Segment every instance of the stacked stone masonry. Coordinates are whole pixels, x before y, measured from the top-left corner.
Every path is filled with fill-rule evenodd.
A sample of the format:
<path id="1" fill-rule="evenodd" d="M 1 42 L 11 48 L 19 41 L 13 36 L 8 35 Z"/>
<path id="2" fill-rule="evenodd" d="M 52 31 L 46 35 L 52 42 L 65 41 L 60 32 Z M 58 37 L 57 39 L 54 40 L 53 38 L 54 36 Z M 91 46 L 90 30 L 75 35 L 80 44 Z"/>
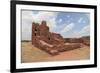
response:
<path id="1" fill-rule="evenodd" d="M 89 46 L 89 40 L 88 43 L 87 42 L 86 44 L 87 40 L 80 39 L 76 39 L 66 38 L 66 39 L 61 36 L 60 34 L 51 32 L 49 31 L 49 27 L 47 25 L 46 21 L 42 21 L 41 24 L 33 22 L 32 25 L 32 44 L 36 47 L 50 54 L 51 55 L 56 55 L 62 52 L 75 49 L 78 48 L 80 48 L 82 45 L 83 42 L 84 44 Z M 67 43 L 72 43 L 70 44 L 65 44 Z"/>

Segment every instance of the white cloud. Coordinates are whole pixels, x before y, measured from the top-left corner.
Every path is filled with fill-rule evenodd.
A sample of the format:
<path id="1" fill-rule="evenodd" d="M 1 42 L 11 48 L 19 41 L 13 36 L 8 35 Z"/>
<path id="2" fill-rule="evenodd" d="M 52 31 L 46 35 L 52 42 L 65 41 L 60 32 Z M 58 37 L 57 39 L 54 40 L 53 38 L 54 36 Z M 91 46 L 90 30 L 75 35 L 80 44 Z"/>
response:
<path id="1" fill-rule="evenodd" d="M 66 35 L 66 37 L 74 38 L 78 38 L 84 36 L 89 36 L 90 34 L 90 25 L 86 25 L 88 26 L 84 26 L 80 31 L 73 31 L 71 35 Z"/>
<path id="2" fill-rule="evenodd" d="M 51 28 L 49 29 L 54 28 L 56 27 L 56 21 L 55 23 L 56 20 L 57 12 L 51 12 L 39 11 L 38 14 L 33 14 L 33 21 L 41 22 L 42 20 L 46 20 L 47 22 L 47 26 L 48 26 Z"/>
<path id="3" fill-rule="evenodd" d="M 67 15 L 68 18 L 70 18 L 70 15 Z"/>
<path id="4" fill-rule="evenodd" d="M 80 18 L 78 21 L 78 23 L 81 23 L 83 19 L 84 18 Z"/>
<path id="5" fill-rule="evenodd" d="M 48 19 L 53 17 L 54 15 L 54 13 L 52 12 L 48 12 L 40 11 L 36 14 L 33 14 L 33 20 L 37 21 L 48 20 Z"/>
<path id="6" fill-rule="evenodd" d="M 53 18 L 48 20 L 47 22 L 47 26 L 49 26 L 51 32 L 55 29 L 57 28 L 56 22 L 56 18 L 54 16 Z"/>
<path id="7" fill-rule="evenodd" d="M 33 11 L 22 11 L 22 40 L 31 40 L 32 30 L 32 23 L 33 21 L 36 22 L 40 23 L 42 20 L 46 20 L 47 22 L 47 26 L 49 26 L 51 32 L 54 32 L 52 31 L 58 28 L 58 26 L 56 24 L 56 20 L 58 12 L 51 12 L 47 11 L 49 12 L 45 11 L 38 11 L 37 13 Z M 84 27 L 82 28 L 84 29 L 80 30 L 80 33 L 79 31 L 71 33 L 73 34 L 71 35 L 65 35 L 67 38 L 67 36 L 72 37 L 70 36 L 75 37 L 76 37 L 88 35 L 90 34 L 90 26 L 89 25 Z M 75 26 L 75 24 L 73 23 L 71 23 L 67 25 L 62 29 L 64 30 L 59 30 L 58 32 L 62 35 L 63 35 L 69 31 L 73 31 L 72 30 Z M 61 19 L 58 21 L 60 22 L 63 20 Z M 81 18 L 79 22 L 82 20 Z M 87 16 L 89 16 L 88 14 Z M 70 17 L 69 15 L 68 17 Z M 70 22 L 69 20 L 68 22 Z"/>
<path id="8" fill-rule="evenodd" d="M 74 23 L 71 23 L 69 24 L 65 27 L 63 28 L 65 29 L 61 30 L 61 32 L 62 34 L 68 31 L 72 30 L 75 25 Z"/>
<path id="9" fill-rule="evenodd" d="M 47 12 L 43 11 L 39 11 L 36 13 L 35 13 L 32 11 L 22 11 L 22 40 L 31 40 L 31 36 L 32 32 L 31 33 L 32 28 L 32 24 L 33 20 L 35 22 L 41 23 L 42 20 L 46 20 L 47 22 L 47 26 L 49 26 L 51 31 L 55 28 L 57 27 L 56 24 L 56 20 L 57 12 L 49 12 L 45 11 Z"/>
<path id="10" fill-rule="evenodd" d="M 84 26 L 82 30 L 79 32 L 78 31 L 78 36 L 86 36 L 90 35 L 90 25 L 86 25 L 88 26 Z"/>
<path id="11" fill-rule="evenodd" d="M 59 23 L 63 21 L 64 20 L 60 19 L 58 21 Z"/>
<path id="12" fill-rule="evenodd" d="M 26 39 L 31 40 L 31 31 L 32 27 L 30 26 L 32 26 L 32 22 L 33 18 L 32 15 L 32 11 L 22 11 L 22 40 L 28 40 Z"/>
<path id="13" fill-rule="evenodd" d="M 90 34 L 90 25 L 87 25 L 83 27 L 79 32 L 79 30 L 77 31 L 73 30 L 71 34 L 70 35 L 66 34 L 68 30 L 69 31 L 70 31 L 74 28 L 75 24 L 72 23 L 68 25 L 59 33 L 62 34 L 63 37 L 68 38 L 76 38 L 84 36 L 89 36 Z"/>

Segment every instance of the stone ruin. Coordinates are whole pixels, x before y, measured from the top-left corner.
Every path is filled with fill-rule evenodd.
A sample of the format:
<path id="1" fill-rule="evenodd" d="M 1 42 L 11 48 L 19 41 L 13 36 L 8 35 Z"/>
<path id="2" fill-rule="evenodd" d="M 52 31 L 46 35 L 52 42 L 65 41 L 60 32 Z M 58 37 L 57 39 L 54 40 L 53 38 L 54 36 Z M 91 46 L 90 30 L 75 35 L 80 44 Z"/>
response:
<path id="1" fill-rule="evenodd" d="M 36 47 L 50 54 L 51 55 L 56 55 L 61 53 L 62 52 L 74 49 L 82 47 L 81 46 L 80 40 L 78 43 L 73 42 L 70 44 L 66 44 L 66 41 L 70 42 L 72 40 L 68 39 L 64 39 L 60 34 L 51 32 L 49 31 L 49 27 L 47 25 L 46 21 L 42 21 L 41 24 L 33 22 L 32 25 L 32 44 Z"/>

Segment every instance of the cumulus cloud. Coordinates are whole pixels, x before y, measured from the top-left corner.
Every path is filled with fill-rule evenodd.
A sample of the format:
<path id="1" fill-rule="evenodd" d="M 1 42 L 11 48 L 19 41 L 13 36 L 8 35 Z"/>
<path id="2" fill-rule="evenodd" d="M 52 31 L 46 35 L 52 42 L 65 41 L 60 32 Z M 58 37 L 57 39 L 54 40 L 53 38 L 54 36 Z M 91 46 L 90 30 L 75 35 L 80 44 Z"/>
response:
<path id="1" fill-rule="evenodd" d="M 74 23 L 71 23 L 69 24 L 65 27 L 63 28 L 65 29 L 61 30 L 61 33 L 64 33 L 68 31 L 72 30 L 75 25 Z"/>

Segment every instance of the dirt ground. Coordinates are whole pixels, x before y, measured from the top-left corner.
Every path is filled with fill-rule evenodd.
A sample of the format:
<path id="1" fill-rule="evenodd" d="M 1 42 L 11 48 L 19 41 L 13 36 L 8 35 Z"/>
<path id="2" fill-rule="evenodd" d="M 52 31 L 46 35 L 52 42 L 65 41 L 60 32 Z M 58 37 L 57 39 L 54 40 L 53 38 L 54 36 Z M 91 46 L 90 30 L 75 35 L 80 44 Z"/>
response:
<path id="1" fill-rule="evenodd" d="M 21 61 L 22 63 L 37 62 L 53 61 L 59 61 L 64 60 L 62 61 L 67 60 L 65 61 L 70 60 L 78 60 L 89 59 L 90 57 L 90 48 L 88 46 L 84 46 L 81 48 L 76 49 L 68 51 L 63 52 L 58 55 L 54 56 L 52 56 L 44 51 L 41 50 L 35 47 L 30 43 L 32 42 L 22 42 L 21 55 Z"/>

